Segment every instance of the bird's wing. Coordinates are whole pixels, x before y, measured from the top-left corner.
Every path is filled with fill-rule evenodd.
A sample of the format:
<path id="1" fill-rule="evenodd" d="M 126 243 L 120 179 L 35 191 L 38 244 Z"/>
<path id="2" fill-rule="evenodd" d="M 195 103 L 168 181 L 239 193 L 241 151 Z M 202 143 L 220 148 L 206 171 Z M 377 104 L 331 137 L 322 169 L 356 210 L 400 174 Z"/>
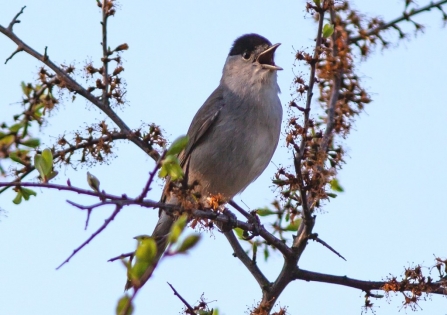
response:
<path id="1" fill-rule="evenodd" d="M 189 141 L 184 151 L 180 154 L 179 159 L 180 163 L 183 168 L 187 163 L 192 152 L 200 143 L 207 135 L 216 121 L 224 105 L 222 89 L 219 86 L 208 98 L 202 106 L 198 111 L 192 121 L 188 131 Z"/>
<path id="2" fill-rule="evenodd" d="M 187 134 L 189 137 L 189 141 L 186 147 L 179 155 L 179 161 L 182 168 L 183 168 L 184 174 L 183 183 L 188 184 L 188 176 L 190 156 L 193 151 L 207 135 L 216 121 L 224 105 L 222 89 L 219 86 L 208 98 L 193 118 Z M 168 178 L 165 185 L 161 199 L 161 202 L 166 202 L 169 189 L 170 180 Z"/>

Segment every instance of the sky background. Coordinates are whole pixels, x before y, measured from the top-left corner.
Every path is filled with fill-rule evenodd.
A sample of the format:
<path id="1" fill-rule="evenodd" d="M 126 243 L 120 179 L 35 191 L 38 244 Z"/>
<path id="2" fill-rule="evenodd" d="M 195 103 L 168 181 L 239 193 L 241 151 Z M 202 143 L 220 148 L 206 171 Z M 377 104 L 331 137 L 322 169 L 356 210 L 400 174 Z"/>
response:
<path id="1" fill-rule="evenodd" d="M 365 109 L 345 143 L 347 149 L 346 162 L 338 177 L 345 191 L 325 206 L 323 213 L 319 214 L 314 231 L 347 258 L 346 263 L 319 244 L 310 242 L 300 262 L 300 267 L 314 271 L 368 280 L 381 280 L 390 274 L 401 275 L 405 267 L 419 263 L 428 268 L 433 265 L 435 255 L 446 258 L 446 223 L 447 131 L 446 70 L 447 30 L 442 28 L 441 15 L 434 11 L 420 15 L 416 20 L 426 25 L 425 33 L 385 51 L 378 50 L 368 61 L 359 64 L 358 71 L 373 100 Z M 132 129 L 153 121 L 162 126 L 168 139 L 172 140 L 185 133 L 194 114 L 219 82 L 223 65 L 233 40 L 244 33 L 255 32 L 283 45 L 276 51 L 276 63 L 285 69 L 278 76 L 282 104 L 290 102 L 294 49 L 312 48 L 317 26 L 305 9 L 305 1 L 264 2 L 255 1 L 121 1 L 117 14 L 109 20 L 109 44 L 112 48 L 126 41 L 131 48 L 123 54 L 129 105 L 117 111 Z M 157 210 L 134 207 L 124 209 L 104 232 L 59 271 L 54 269 L 110 215 L 111 208 L 97 209 L 92 215 L 89 230 L 84 231 L 85 214 L 67 204 L 66 199 L 92 205 L 96 200 L 72 194 L 38 189 L 38 196 L 18 206 L 11 203 L 14 195 L 11 191 L 0 195 L 0 270 L 0 314 L 113 314 L 117 299 L 122 295 L 126 274 L 120 262 L 108 263 L 107 259 L 134 249 L 134 236 L 151 232 L 157 219 Z M 179 314 L 183 306 L 165 282 L 170 283 L 193 305 L 203 293 L 212 306 L 218 306 L 222 314 L 245 314 L 262 297 L 257 284 L 239 261 L 232 256 L 231 248 L 219 232 L 203 234 L 202 242 L 188 256 L 165 259 L 136 299 L 135 314 Z M 6 27 L 23 5 L 28 6 L 14 30 L 20 38 L 40 52 L 47 46 L 50 58 L 56 63 L 75 63 L 80 69 L 89 59 L 97 63 L 101 55 L 100 10 L 93 1 L 46 0 L 12 1 L 0 0 L 0 24 Z M 100 179 L 102 188 L 109 193 L 137 196 L 155 163 L 133 144 L 120 143 L 114 151 L 119 157 L 101 165 L 62 168 L 54 182 L 64 184 L 69 177 L 73 185 L 87 188 L 86 175 L 87 169 Z M 287 287 L 278 301 L 280 306 L 288 306 L 288 314 L 334 314 L 359 315 L 364 301 L 364 294 L 358 290 L 326 284 L 297 281 Z M 20 81 L 35 82 L 39 62 L 22 52 L 4 66 L 3 62 L 16 48 L 14 43 L 0 35 L 0 120 L 10 122 L 12 115 L 18 111 L 21 94 Z M 105 116 L 80 97 L 74 103 L 66 102 L 53 112 L 51 121 L 44 129 L 44 147 L 52 144 L 58 136 L 100 121 Z M 272 163 L 261 177 L 236 198 L 252 208 L 268 206 L 275 196 L 270 183 L 276 168 Z M 358 1 L 353 2 L 362 13 L 382 16 L 386 21 L 399 16 L 403 7 L 403 1 Z M 411 313 L 401 309 L 402 296 L 396 296 L 390 299 L 372 300 L 377 315 Z M 447 313 L 447 298 L 435 296 L 419 304 L 418 314 L 443 315 Z M 282 267 L 282 257 L 275 253 L 266 264 L 259 260 L 260 267 L 272 282 Z M 277 165 L 291 163 L 291 153 L 284 147 L 284 135 L 272 161 Z M 158 201 L 162 185 L 158 182 L 148 196 Z M 36 173 L 27 180 L 36 180 Z"/>

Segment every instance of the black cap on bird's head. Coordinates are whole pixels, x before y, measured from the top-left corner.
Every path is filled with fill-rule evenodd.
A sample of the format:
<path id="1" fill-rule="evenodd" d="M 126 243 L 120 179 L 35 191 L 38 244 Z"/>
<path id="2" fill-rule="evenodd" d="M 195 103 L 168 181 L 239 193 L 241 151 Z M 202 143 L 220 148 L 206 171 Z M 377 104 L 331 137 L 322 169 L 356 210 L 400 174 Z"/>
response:
<path id="1" fill-rule="evenodd" d="M 275 65 L 274 60 L 274 54 L 275 50 L 279 47 L 280 43 L 272 45 L 271 42 L 264 37 L 253 33 L 249 34 L 243 35 L 235 40 L 229 54 L 229 56 L 241 55 L 247 61 L 251 60 L 253 62 L 257 61 L 263 68 L 274 70 L 282 70 L 282 68 Z"/>

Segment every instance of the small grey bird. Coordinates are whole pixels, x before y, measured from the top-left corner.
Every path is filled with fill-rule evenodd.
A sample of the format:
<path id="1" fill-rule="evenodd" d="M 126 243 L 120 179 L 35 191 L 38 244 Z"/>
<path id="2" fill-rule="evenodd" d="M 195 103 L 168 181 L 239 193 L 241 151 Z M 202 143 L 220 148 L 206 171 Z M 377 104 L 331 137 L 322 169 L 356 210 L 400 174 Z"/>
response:
<path id="1" fill-rule="evenodd" d="M 280 91 L 277 81 L 277 70 L 283 70 L 274 63 L 274 53 L 280 44 L 273 45 L 265 38 L 256 34 L 247 34 L 236 39 L 226 60 L 219 85 L 197 112 L 188 130 L 189 142 L 186 148 L 178 157 L 185 174 L 185 182 L 189 185 L 196 183 L 194 190 L 204 198 L 213 195 L 221 194 L 226 202 L 238 193 L 242 191 L 264 171 L 271 159 L 277 146 L 280 134 L 282 115 L 282 108 L 278 95 Z M 157 261 L 166 249 L 168 235 L 174 219 L 161 210 L 159 220 L 152 235 L 157 241 Z M 162 201 L 171 204 L 178 204 L 177 198 L 166 189 Z M 143 283 L 148 279 L 142 279 Z"/>

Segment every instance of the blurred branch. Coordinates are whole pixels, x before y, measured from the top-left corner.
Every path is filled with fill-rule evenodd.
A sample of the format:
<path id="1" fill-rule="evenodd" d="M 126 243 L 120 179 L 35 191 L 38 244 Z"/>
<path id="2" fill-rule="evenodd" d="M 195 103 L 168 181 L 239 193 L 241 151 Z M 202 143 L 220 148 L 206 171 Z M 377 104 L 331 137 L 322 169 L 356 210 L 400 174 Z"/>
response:
<path id="1" fill-rule="evenodd" d="M 119 131 L 132 135 L 132 131 L 125 123 L 110 107 L 107 102 L 96 97 L 83 87 L 61 68 L 52 62 L 47 54 L 46 49 L 44 55 L 39 53 L 24 42 L 12 31 L 12 25 L 19 22 L 16 21 L 17 16 L 20 15 L 24 8 L 20 11 L 10 24 L 10 27 L 6 28 L 0 25 L 0 32 L 9 38 L 18 45 L 18 49 L 25 51 L 27 53 L 43 63 L 56 73 L 58 77 L 64 84 L 67 89 L 82 96 L 93 104 L 111 119 L 121 130 Z M 136 137 L 130 137 L 129 140 L 133 142 L 145 152 L 153 159 L 157 161 L 159 157 L 158 152 L 149 144 Z"/>

